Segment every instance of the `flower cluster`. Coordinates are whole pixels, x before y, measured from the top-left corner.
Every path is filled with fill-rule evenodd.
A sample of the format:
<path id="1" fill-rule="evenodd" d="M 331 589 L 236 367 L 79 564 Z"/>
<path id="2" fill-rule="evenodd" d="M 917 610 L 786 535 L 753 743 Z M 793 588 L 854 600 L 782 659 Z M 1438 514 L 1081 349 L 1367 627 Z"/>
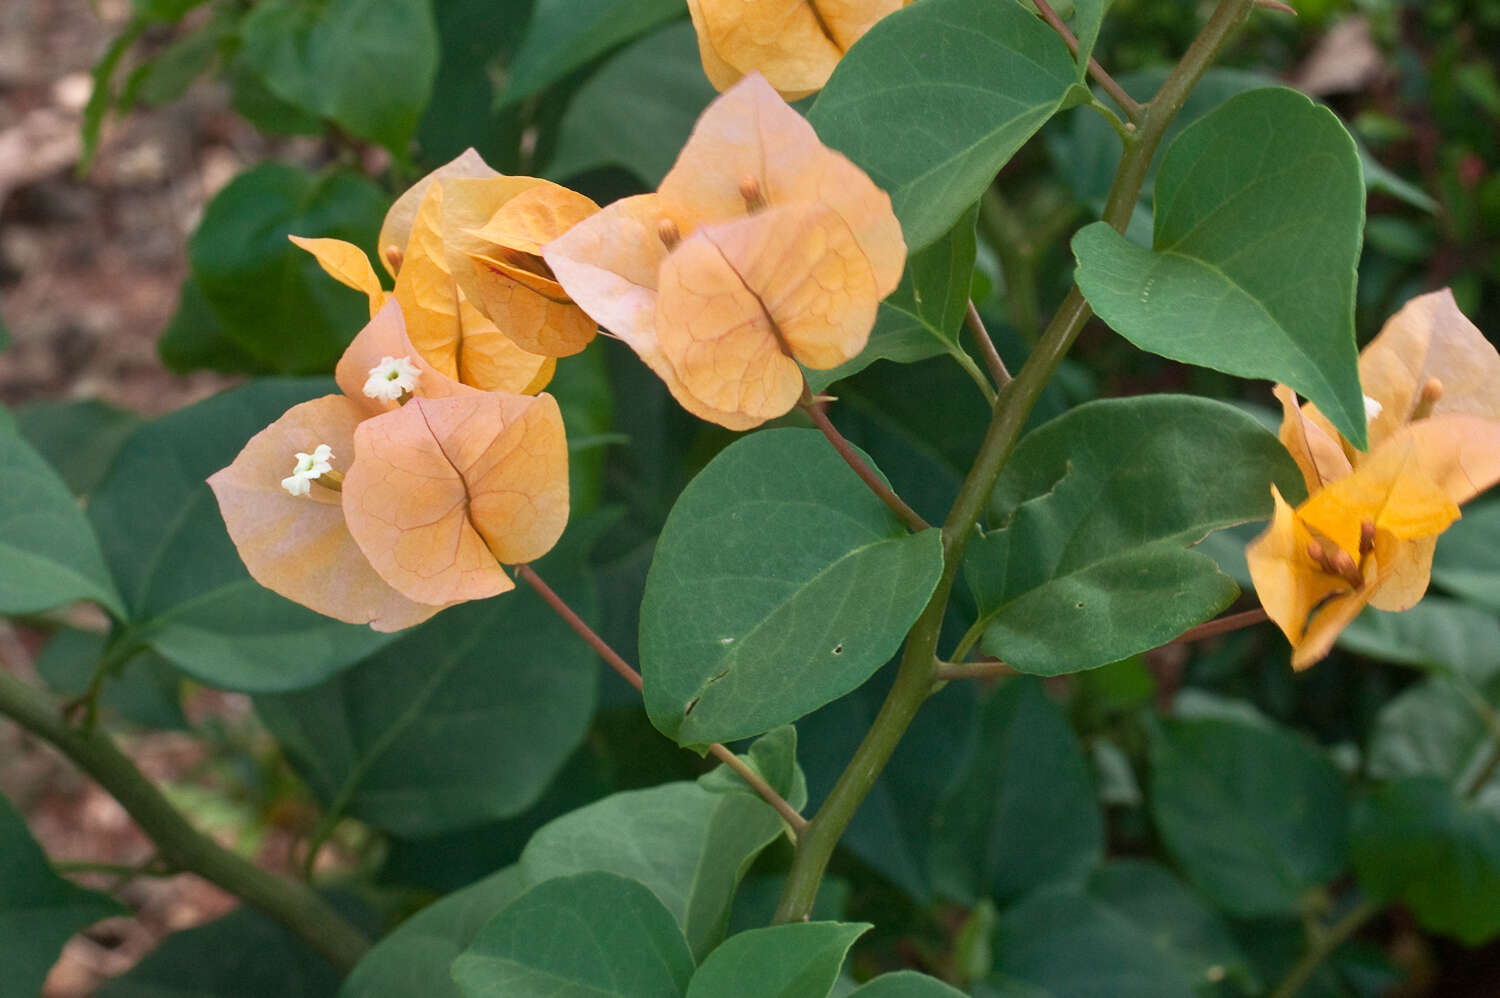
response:
<path id="1" fill-rule="evenodd" d="M 558 405 L 541 391 L 561 358 L 585 349 L 600 321 L 641 356 L 688 411 L 734 429 L 747 429 L 788 411 L 806 390 L 800 366 L 836 367 L 864 349 L 880 299 L 896 287 L 906 248 L 887 196 L 847 159 L 821 145 L 809 125 L 754 74 L 712 103 L 657 193 L 624 199 L 601 211 L 589 199 L 540 179 L 498 176 L 470 151 L 430 174 L 394 202 L 379 236 L 380 257 L 395 286 L 387 293 L 367 257 L 354 245 L 331 239 L 295 239 L 332 277 L 368 295 L 372 319 L 340 359 L 335 376 L 342 392 L 296 406 L 249 442 L 234 463 L 210 479 L 232 538 L 252 575 L 269 588 L 327 615 L 387 630 L 413 625 L 450 603 L 488 596 L 514 587 L 500 565 L 531 561 L 554 545 L 568 518 L 567 449 Z"/>
<path id="2" fill-rule="evenodd" d="M 1355 450 L 1311 404 L 1299 407 L 1289 388 L 1276 386 L 1284 411 L 1280 437 L 1303 472 L 1309 499 L 1294 510 L 1272 486 L 1275 511 L 1270 528 L 1247 547 L 1247 562 L 1263 606 L 1293 644 L 1293 668 L 1304 669 L 1327 655 L 1339 633 L 1368 605 L 1385 610 L 1407 610 L 1426 593 L 1437 536 L 1460 516 L 1458 506 L 1500 480 L 1500 356 L 1445 290 L 1415 298 L 1393 316 L 1360 355 L 1359 371 L 1366 398 L 1370 451 Z"/>
<path id="3" fill-rule="evenodd" d="M 386 303 L 346 350 L 335 372 L 341 392 L 297 405 L 249 441 L 231 465 L 209 478 L 231 537 L 252 576 L 268 588 L 331 617 L 388 631 L 413 626 L 451 603 L 494 595 L 515 587 L 500 565 L 525 563 L 546 553 L 560 536 L 568 516 L 567 449 L 560 412 L 552 397 L 478 391 L 443 375 L 423 358 L 408 338 L 398 302 Z"/>
<path id="4" fill-rule="evenodd" d="M 822 89 L 845 52 L 879 19 L 905 6 L 911 0 L 802 0 L 789 4 L 783 0 L 688 0 L 688 7 L 697 36 L 703 68 L 710 82 L 722 92 L 750 72 L 760 72 L 785 99 L 795 100 Z"/>
<path id="5" fill-rule="evenodd" d="M 833 368 L 857 355 L 867 342 L 879 301 L 897 287 L 907 251 L 888 196 L 848 159 L 822 145 L 808 123 L 784 103 L 760 75 L 750 75 L 709 105 L 658 191 L 617 201 L 544 246 L 541 254 L 569 296 L 641 357 L 689 412 L 735 430 L 748 429 L 791 410 L 805 389 L 799 363 L 815 369 Z"/>

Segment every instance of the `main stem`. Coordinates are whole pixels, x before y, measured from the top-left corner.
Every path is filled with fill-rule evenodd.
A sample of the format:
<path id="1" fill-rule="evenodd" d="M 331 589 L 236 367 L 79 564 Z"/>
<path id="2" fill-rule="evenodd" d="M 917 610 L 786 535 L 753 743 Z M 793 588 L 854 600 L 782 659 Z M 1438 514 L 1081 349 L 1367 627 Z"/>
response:
<path id="1" fill-rule="evenodd" d="M 0 713 L 10 717 L 22 727 L 53 745 L 112 795 L 155 844 L 162 859 L 175 868 L 201 876 L 289 928 L 342 972 L 348 972 L 369 948 L 368 940 L 306 884 L 274 875 L 221 846 L 193 827 L 103 731 L 74 728 L 63 721 L 58 706 L 42 693 L 0 669 Z"/>
<path id="2" fill-rule="evenodd" d="M 983 443 L 942 528 L 944 568 L 933 594 L 908 634 L 894 685 L 854 755 L 800 839 L 774 919 L 778 923 L 807 919 L 833 850 L 923 702 L 933 690 L 939 664 L 936 652 L 941 626 L 960 560 L 1003 464 L 1007 460 L 1041 392 L 1092 313 L 1076 285 L 1070 291 L 1020 372 L 999 394 Z M 1127 142 L 1104 212 L 1103 219 L 1123 234 L 1154 155 L 1167 127 L 1231 34 L 1246 19 L 1255 0 L 1221 0 L 1206 24 L 1144 112 L 1135 142 Z"/>

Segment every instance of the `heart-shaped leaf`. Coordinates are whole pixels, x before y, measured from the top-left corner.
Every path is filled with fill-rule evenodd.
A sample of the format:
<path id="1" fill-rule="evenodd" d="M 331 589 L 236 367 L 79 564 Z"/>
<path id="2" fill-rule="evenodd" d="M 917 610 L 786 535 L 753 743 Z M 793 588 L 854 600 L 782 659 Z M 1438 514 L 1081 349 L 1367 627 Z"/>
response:
<path id="1" fill-rule="evenodd" d="M 755 433 L 726 448 L 683 490 L 660 535 L 641 606 L 640 644 L 647 710 L 657 728 L 683 745 L 696 746 L 754 735 L 794 720 L 858 686 L 891 657 L 930 595 L 942 568 L 941 542 L 936 529 L 912 535 L 815 431 L 781 429 Z"/>
<path id="2" fill-rule="evenodd" d="M 1138 347 L 1174 359 L 1240 376 L 1281 381 L 1318 405 L 1344 436 L 1360 448 L 1366 447 L 1365 413 L 1358 375 L 1353 321 L 1355 273 L 1364 221 L 1364 187 L 1356 146 L 1335 115 L 1294 90 L 1272 87 L 1237 95 L 1183 131 L 1168 149 L 1156 179 L 1154 248 L 1137 247 L 1101 221 L 1082 229 L 1073 240 L 1078 285 L 1097 314 Z"/>

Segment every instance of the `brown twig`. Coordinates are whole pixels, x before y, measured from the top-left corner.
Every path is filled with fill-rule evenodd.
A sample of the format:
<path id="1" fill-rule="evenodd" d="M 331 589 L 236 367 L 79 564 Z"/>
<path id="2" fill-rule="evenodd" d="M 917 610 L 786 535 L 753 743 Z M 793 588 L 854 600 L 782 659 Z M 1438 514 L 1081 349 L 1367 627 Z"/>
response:
<path id="1" fill-rule="evenodd" d="M 997 390 L 1002 389 L 1011 381 L 1012 377 L 994 344 L 972 299 L 968 301 L 965 322 L 973 335 L 993 379 Z"/>
<path id="2" fill-rule="evenodd" d="M 1266 621 L 1268 616 L 1264 608 L 1259 607 L 1246 611 L 1217 618 L 1191 628 L 1173 640 L 1172 644 L 1196 641 L 1226 633 Z"/>
<path id="3" fill-rule="evenodd" d="M 939 663 L 935 679 L 942 681 L 966 679 L 983 679 L 1017 674 L 1016 670 L 1003 661 L 991 658 L 987 658 L 959 663 Z"/>
<path id="4" fill-rule="evenodd" d="M 914 531 L 928 530 L 931 526 L 897 495 L 885 481 L 864 460 L 827 417 L 824 404 L 813 396 L 809 386 L 805 384 L 803 395 L 798 404 L 809 416 L 815 425 L 830 442 L 846 463 L 891 511 Z"/>
<path id="5" fill-rule="evenodd" d="M 1256 0 L 1256 6 L 1291 14 L 1293 16 L 1298 16 L 1298 12 L 1290 4 L 1284 3 L 1279 0 Z"/>
<path id="6" fill-rule="evenodd" d="M 1127 118 L 1137 124 L 1144 113 L 1144 106 L 1132 98 L 1103 68 L 1097 61 L 1091 57 L 1088 64 L 1090 74 L 1126 114 Z M 1046 0 L 1034 0 L 1035 6 L 1047 22 L 1062 38 L 1076 57 L 1079 49 L 1078 40 Z"/>
<path id="7" fill-rule="evenodd" d="M 530 566 L 522 564 L 515 567 L 516 577 L 527 583 L 606 663 L 639 692 L 644 692 L 641 674 L 631 666 L 600 636 L 549 586 L 542 580 Z M 758 773 L 743 760 L 721 743 L 713 743 L 709 748 L 710 752 L 744 779 L 748 785 L 779 813 L 792 829 L 795 837 L 800 837 L 807 827 L 808 821 Z"/>

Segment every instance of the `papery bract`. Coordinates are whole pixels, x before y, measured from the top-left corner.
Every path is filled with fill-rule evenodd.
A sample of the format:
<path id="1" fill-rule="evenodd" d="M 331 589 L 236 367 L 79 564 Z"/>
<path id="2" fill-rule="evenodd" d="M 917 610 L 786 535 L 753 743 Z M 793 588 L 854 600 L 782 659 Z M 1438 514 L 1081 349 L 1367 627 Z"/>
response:
<path id="1" fill-rule="evenodd" d="M 521 564 L 545 554 L 560 537 L 568 516 L 567 451 L 560 411 L 549 395 L 533 397 L 486 393 L 439 400 L 413 399 L 399 410 L 361 424 L 354 432 L 355 459 L 342 485 L 348 528 L 378 574 L 404 595 L 423 602 L 446 602 L 487 597 L 515 587 L 498 563 Z"/>
<path id="2" fill-rule="evenodd" d="M 544 257 L 571 298 L 632 349 L 662 378 L 684 409 L 732 429 L 747 429 L 788 411 L 801 395 L 804 381 L 796 362 L 820 369 L 832 368 L 856 355 L 866 344 L 878 302 L 896 287 L 905 261 L 905 245 L 887 195 L 845 157 L 824 147 L 806 121 L 788 107 L 760 76 L 752 74 L 709 106 L 657 193 L 618 200 L 542 248 Z"/>
<path id="3" fill-rule="evenodd" d="M 717 90 L 724 91 L 750 72 L 760 72 L 786 100 L 795 100 L 822 89 L 845 52 L 879 19 L 905 6 L 909 0 L 688 0 L 688 7 L 697 36 L 704 72 Z"/>
<path id="4" fill-rule="evenodd" d="M 1426 592 L 1437 536 L 1459 516 L 1458 505 L 1500 480 L 1500 354 L 1457 309 L 1447 290 L 1415 298 L 1399 311 L 1360 355 L 1360 373 L 1367 400 L 1371 451 L 1357 452 L 1311 404 L 1299 408 L 1289 388 L 1276 386 L 1283 409 L 1282 440 L 1302 470 L 1311 497 L 1295 510 L 1273 489 L 1276 508 L 1271 527 L 1247 547 L 1247 562 L 1264 608 L 1293 644 L 1292 666 L 1303 669 L 1327 655 L 1340 631 L 1368 604 L 1384 610 L 1406 610 Z"/>
<path id="5" fill-rule="evenodd" d="M 448 265 L 464 295 L 496 323 L 523 350 L 552 357 L 568 356 L 580 351 L 596 336 L 596 324 L 568 298 L 540 255 L 541 246 L 599 210 L 592 200 L 557 184 L 531 177 L 445 180 L 442 222 Z"/>
<path id="6" fill-rule="evenodd" d="M 368 295 L 372 316 L 391 294 L 401 302 L 411 340 L 421 353 L 448 376 L 483 390 L 534 393 L 547 385 L 555 368 L 554 358 L 578 352 L 595 336 L 595 324 L 567 298 L 538 254 L 540 245 L 598 209 L 591 200 L 543 179 L 500 176 L 470 150 L 424 177 L 394 202 L 379 235 L 380 261 L 395 278 L 395 290 L 386 292 L 359 248 L 335 239 L 292 239 L 313 254 L 332 277 Z"/>
<path id="7" fill-rule="evenodd" d="M 394 301 L 383 307 L 354 340 L 339 362 L 337 379 L 345 394 L 325 396 L 300 404 L 251 439 L 231 464 L 209 478 L 230 536 L 252 577 L 265 587 L 321 613 L 351 623 L 367 623 L 378 631 L 398 630 L 423 621 L 451 601 L 422 602 L 409 599 L 395 590 L 373 569 L 347 529 L 340 492 L 314 484 L 304 495 L 292 495 L 281 484 L 299 452 L 315 452 L 320 444 L 331 448 L 334 467 L 347 467 L 355 455 L 354 430 L 362 421 L 394 409 L 397 403 L 364 397 L 361 388 L 370 368 L 383 354 L 414 355 L 405 335 L 398 305 Z M 417 358 L 412 361 L 418 376 L 414 391 L 436 395 L 479 393 L 444 379 Z"/>
<path id="8" fill-rule="evenodd" d="M 453 602 L 491 595 L 514 587 L 495 559 L 514 563 L 541 556 L 559 537 L 568 516 L 566 443 L 556 402 L 548 398 L 482 392 L 449 379 L 421 358 L 406 337 L 399 302 L 389 301 L 352 342 L 337 366 L 336 379 L 344 393 L 302 403 L 252 439 L 231 465 L 209 478 L 231 537 L 252 576 L 268 588 L 326 615 L 388 631 L 412 626 Z M 293 495 L 282 484 L 298 453 L 320 454 L 320 446 L 329 449 L 336 478 L 311 468 L 305 494 Z M 395 399 L 363 392 L 372 372 L 391 365 L 393 361 L 411 387 Z"/>

